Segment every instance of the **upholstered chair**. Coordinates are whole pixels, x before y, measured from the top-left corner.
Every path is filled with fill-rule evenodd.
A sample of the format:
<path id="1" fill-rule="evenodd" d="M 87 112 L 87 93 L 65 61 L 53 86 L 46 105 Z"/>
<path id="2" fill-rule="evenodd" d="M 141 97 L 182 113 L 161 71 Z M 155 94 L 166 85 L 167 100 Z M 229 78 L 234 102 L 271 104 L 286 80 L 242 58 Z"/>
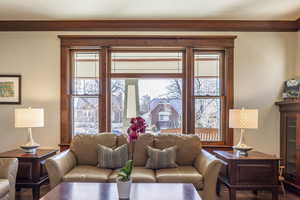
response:
<path id="1" fill-rule="evenodd" d="M 15 158 L 0 158 L 0 200 L 14 200 L 15 198 L 15 188 L 16 178 L 18 167 L 18 160 Z"/>

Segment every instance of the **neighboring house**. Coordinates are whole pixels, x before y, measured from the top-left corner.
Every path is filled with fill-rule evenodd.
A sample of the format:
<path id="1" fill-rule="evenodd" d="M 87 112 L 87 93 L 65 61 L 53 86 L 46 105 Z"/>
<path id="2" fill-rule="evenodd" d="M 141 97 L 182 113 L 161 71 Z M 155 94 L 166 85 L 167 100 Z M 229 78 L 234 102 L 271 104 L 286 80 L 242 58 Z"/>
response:
<path id="1" fill-rule="evenodd" d="M 124 116 L 123 107 L 123 93 L 121 92 L 117 93 L 112 94 L 111 99 L 111 131 L 114 133 L 122 133 L 122 131 L 121 131 L 124 127 L 123 120 Z"/>
<path id="2" fill-rule="evenodd" d="M 167 129 L 171 129 L 178 128 L 180 127 L 181 117 L 181 108 L 177 105 L 181 105 L 180 100 L 172 100 L 156 98 L 150 102 L 150 109 L 151 127 L 155 127 L 156 131 Z"/>
<path id="3" fill-rule="evenodd" d="M 75 109 L 73 114 L 74 118 L 74 133 L 77 134 L 81 134 L 97 133 L 98 131 L 98 99 L 94 98 L 78 98 L 78 99 L 74 104 Z"/>

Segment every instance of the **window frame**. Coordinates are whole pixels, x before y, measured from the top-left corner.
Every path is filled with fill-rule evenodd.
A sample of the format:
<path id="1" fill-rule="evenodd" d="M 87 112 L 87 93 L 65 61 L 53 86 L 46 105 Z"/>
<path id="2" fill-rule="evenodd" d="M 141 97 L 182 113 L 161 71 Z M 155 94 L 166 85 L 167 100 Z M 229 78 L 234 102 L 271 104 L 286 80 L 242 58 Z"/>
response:
<path id="1" fill-rule="evenodd" d="M 102 106 L 99 105 L 103 104 L 103 92 L 101 86 L 103 84 L 101 79 L 103 74 L 102 73 L 101 60 L 100 54 L 100 50 L 96 49 L 87 50 L 85 49 L 77 49 L 79 50 L 72 49 L 70 52 L 71 55 L 69 56 L 71 57 L 70 64 L 71 65 L 70 69 L 71 77 L 70 82 L 71 80 L 70 87 L 70 96 L 71 112 L 70 110 L 71 116 L 71 128 L 72 136 L 70 137 L 73 137 L 74 126 L 73 125 L 74 118 L 73 103 L 73 98 L 81 98 L 79 97 L 86 98 L 98 98 L 98 130 L 100 131 L 102 130 L 101 126 L 103 126 L 102 124 L 102 120 L 100 120 L 102 116 L 101 114 Z M 76 78 L 74 74 L 75 62 L 75 53 L 77 53 L 77 52 L 81 53 L 82 52 L 89 52 L 98 53 L 98 64 L 99 72 L 98 76 L 99 80 L 99 93 L 97 94 L 74 94 L 74 81 L 73 83 L 74 78 Z"/>
<path id="2" fill-rule="evenodd" d="M 202 141 L 203 145 L 204 144 L 212 145 L 211 144 L 217 145 L 221 145 L 225 144 L 225 140 L 228 139 L 228 131 L 226 127 L 226 124 L 228 124 L 226 120 L 226 116 L 229 111 L 225 111 L 228 106 L 226 106 L 227 102 L 227 93 L 226 89 L 227 89 L 226 81 L 227 77 L 226 78 L 225 51 L 223 50 L 204 50 L 194 49 L 193 52 L 193 63 L 195 63 L 195 56 L 197 53 L 202 54 L 217 54 L 220 56 L 219 69 L 219 80 L 220 78 L 219 85 L 220 91 L 219 95 L 198 95 L 194 94 L 194 79 L 195 81 L 194 65 L 192 68 L 192 77 L 193 83 L 192 100 L 193 100 L 191 112 L 193 113 L 192 118 L 192 119 L 194 130 L 191 132 L 195 133 L 196 126 L 195 123 L 195 117 L 196 111 L 195 107 L 197 98 L 198 99 L 220 99 L 220 110 L 221 108 L 220 117 L 220 130 L 222 133 L 222 141 Z"/>
<path id="3" fill-rule="evenodd" d="M 125 47 L 125 48 L 120 49 L 110 48 L 108 53 L 111 55 L 115 52 L 132 52 L 143 51 L 143 53 L 148 52 L 161 52 L 165 53 L 170 52 L 181 52 L 182 54 L 182 72 L 180 73 L 112 73 L 111 70 L 108 72 L 110 75 L 110 80 L 114 78 L 114 79 L 123 78 L 135 78 L 152 79 L 171 78 L 182 79 L 182 92 L 184 95 L 185 87 L 184 73 L 185 63 L 185 52 L 183 48 L 167 49 L 169 48 L 151 49 L 143 47 L 136 48 L 134 49 Z M 183 117 L 182 122 L 182 130 L 185 134 L 185 127 L 186 121 L 185 123 L 186 118 L 184 117 Z M 107 93 L 109 99 L 111 98 L 111 94 L 110 89 Z M 106 122 L 110 124 L 109 126 L 111 126 L 110 118 L 109 116 Z M 184 102 L 185 97 L 182 97 L 182 108 L 183 108 Z M 185 114 L 185 110 L 186 109 L 182 109 L 182 115 L 184 116 Z M 107 130 L 105 131 L 111 131 L 111 129 Z"/>
<path id="4" fill-rule="evenodd" d="M 229 128 L 228 123 L 229 109 L 233 107 L 233 79 L 234 41 L 237 36 L 116 36 L 96 36 L 64 35 L 59 37 L 61 41 L 61 141 L 60 146 L 62 150 L 68 148 L 72 138 L 71 110 L 72 106 L 70 101 L 72 81 L 71 62 L 71 56 L 70 52 L 76 50 L 90 51 L 94 50 L 99 51 L 99 66 L 101 66 L 100 76 L 101 80 L 100 89 L 103 95 L 101 101 L 104 104 L 99 104 L 99 112 L 106 114 L 100 116 L 99 121 L 101 120 L 99 130 L 102 132 L 110 131 L 110 114 L 110 82 L 111 78 L 128 78 L 128 76 L 135 78 L 182 78 L 183 90 L 183 116 L 182 127 L 183 133 L 189 134 L 194 132 L 195 128 L 194 117 L 194 91 L 193 87 L 194 81 L 194 53 L 198 50 L 212 52 L 220 51 L 224 53 L 222 65 L 222 75 L 222 90 L 224 93 L 224 99 L 225 103 L 221 105 L 225 113 L 221 117 L 223 141 L 217 142 L 203 142 L 204 145 L 217 146 L 232 146 L 233 140 L 233 130 Z M 145 74 L 112 74 L 110 68 L 110 59 L 111 51 L 127 51 L 130 45 L 130 51 L 134 50 L 145 51 L 183 51 L 183 65 L 182 74 L 163 74 L 159 73 Z M 167 48 L 161 48 L 162 45 Z"/>

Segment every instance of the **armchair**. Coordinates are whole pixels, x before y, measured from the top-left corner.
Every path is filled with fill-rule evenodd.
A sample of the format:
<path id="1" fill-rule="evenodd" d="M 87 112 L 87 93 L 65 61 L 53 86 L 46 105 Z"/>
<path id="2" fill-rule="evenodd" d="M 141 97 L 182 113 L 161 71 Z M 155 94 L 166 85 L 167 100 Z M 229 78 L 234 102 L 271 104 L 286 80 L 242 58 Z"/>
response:
<path id="1" fill-rule="evenodd" d="M 216 187 L 218 175 L 220 170 L 222 166 L 222 162 L 214 156 L 206 151 L 205 150 L 201 150 L 200 154 L 197 158 L 194 164 L 195 168 L 203 175 L 204 181 L 204 186 L 203 190 L 199 192 L 202 197 L 205 197 L 205 199 L 216 199 Z"/>
<path id="2" fill-rule="evenodd" d="M 15 188 L 16 178 L 18 167 L 18 160 L 15 158 L 0 158 L 0 200 L 14 200 L 15 198 Z"/>

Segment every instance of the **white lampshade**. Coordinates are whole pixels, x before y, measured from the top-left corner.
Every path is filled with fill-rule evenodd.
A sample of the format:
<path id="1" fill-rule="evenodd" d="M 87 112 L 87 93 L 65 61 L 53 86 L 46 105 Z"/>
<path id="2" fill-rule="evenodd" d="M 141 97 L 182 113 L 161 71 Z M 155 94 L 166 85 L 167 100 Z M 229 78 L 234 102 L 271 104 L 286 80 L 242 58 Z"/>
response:
<path id="1" fill-rule="evenodd" d="M 258 110 L 256 109 L 231 109 L 229 112 L 229 127 L 232 128 L 253 129 L 258 128 Z"/>
<path id="2" fill-rule="evenodd" d="M 137 117 L 136 102 L 136 90 L 135 85 L 128 85 L 128 89 L 127 102 L 127 118 L 132 118 Z"/>
<path id="3" fill-rule="evenodd" d="M 26 128 L 39 127 L 43 127 L 44 125 L 44 110 L 39 108 L 24 108 L 20 109 L 15 109 L 15 127 L 18 128 Z"/>

